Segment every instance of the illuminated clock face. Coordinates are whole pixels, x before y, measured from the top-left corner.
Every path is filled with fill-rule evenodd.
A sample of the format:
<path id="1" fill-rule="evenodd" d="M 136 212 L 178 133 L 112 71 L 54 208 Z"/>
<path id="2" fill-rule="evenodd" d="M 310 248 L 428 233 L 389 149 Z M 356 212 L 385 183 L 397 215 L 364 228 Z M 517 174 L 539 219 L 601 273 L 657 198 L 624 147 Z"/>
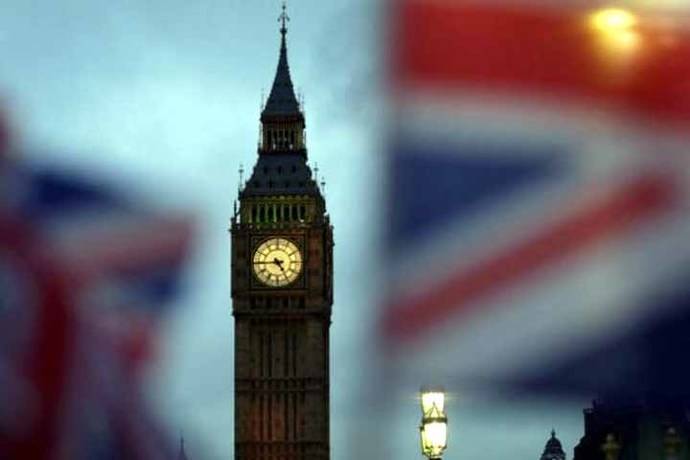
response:
<path id="1" fill-rule="evenodd" d="M 302 268 L 302 256 L 296 244 L 289 240 L 284 238 L 271 238 L 261 243 L 254 252 L 253 259 L 253 269 L 256 276 L 260 281 L 269 286 L 280 287 L 285 286 L 295 281 L 301 272 Z"/>

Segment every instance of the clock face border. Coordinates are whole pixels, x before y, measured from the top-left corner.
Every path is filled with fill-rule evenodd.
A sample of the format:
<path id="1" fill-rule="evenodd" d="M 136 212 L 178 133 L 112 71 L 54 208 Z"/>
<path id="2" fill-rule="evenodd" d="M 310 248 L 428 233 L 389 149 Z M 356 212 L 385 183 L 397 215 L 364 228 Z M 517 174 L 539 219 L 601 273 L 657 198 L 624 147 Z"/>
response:
<path id="1" fill-rule="evenodd" d="M 251 275 L 251 288 L 263 290 L 281 290 L 300 289 L 304 288 L 304 282 L 305 278 L 304 273 L 306 269 L 306 261 L 304 247 L 304 237 L 301 235 L 279 234 L 272 234 L 268 235 L 256 235 L 251 238 L 251 246 L 249 262 Z M 259 278 L 255 270 L 254 263 L 254 258 L 257 251 L 264 243 L 274 239 L 283 239 L 295 245 L 301 256 L 301 269 L 294 280 L 282 285 L 274 285 L 268 284 Z"/>

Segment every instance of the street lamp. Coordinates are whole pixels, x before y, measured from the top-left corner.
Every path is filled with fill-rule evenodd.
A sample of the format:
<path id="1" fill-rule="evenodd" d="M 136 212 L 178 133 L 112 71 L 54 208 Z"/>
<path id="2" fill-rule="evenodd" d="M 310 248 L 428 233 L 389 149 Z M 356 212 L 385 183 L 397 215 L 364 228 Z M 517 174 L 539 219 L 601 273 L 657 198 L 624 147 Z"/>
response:
<path id="1" fill-rule="evenodd" d="M 443 452 L 447 446 L 447 417 L 444 411 L 445 394 L 443 389 L 439 387 L 423 387 L 421 391 L 421 400 L 422 418 L 420 428 L 420 435 L 422 454 L 431 460 L 440 460 Z"/>

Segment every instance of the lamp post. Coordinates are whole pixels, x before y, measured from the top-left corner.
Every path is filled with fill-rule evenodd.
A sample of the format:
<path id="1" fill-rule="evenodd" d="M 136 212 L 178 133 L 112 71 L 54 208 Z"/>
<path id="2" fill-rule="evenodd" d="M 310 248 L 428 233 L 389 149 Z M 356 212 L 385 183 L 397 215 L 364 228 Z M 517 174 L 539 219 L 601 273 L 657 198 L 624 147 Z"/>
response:
<path id="1" fill-rule="evenodd" d="M 422 454 L 430 460 L 440 460 L 443 452 L 447 446 L 447 417 L 444 411 L 445 395 L 443 388 L 439 387 L 423 387 L 420 394 L 422 414 L 421 426 L 419 426 Z"/>

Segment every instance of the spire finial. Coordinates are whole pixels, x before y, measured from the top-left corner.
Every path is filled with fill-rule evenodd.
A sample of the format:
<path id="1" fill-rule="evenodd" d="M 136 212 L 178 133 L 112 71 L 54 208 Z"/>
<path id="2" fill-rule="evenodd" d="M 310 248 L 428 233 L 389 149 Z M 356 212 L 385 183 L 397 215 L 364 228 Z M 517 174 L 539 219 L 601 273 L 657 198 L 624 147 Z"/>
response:
<path id="1" fill-rule="evenodd" d="M 286 1 L 284 0 L 282 3 L 282 11 L 277 21 L 281 23 L 281 27 L 280 31 L 283 36 L 285 36 L 287 32 L 287 29 L 286 24 L 290 21 L 290 17 L 287 15 L 286 10 Z"/>

